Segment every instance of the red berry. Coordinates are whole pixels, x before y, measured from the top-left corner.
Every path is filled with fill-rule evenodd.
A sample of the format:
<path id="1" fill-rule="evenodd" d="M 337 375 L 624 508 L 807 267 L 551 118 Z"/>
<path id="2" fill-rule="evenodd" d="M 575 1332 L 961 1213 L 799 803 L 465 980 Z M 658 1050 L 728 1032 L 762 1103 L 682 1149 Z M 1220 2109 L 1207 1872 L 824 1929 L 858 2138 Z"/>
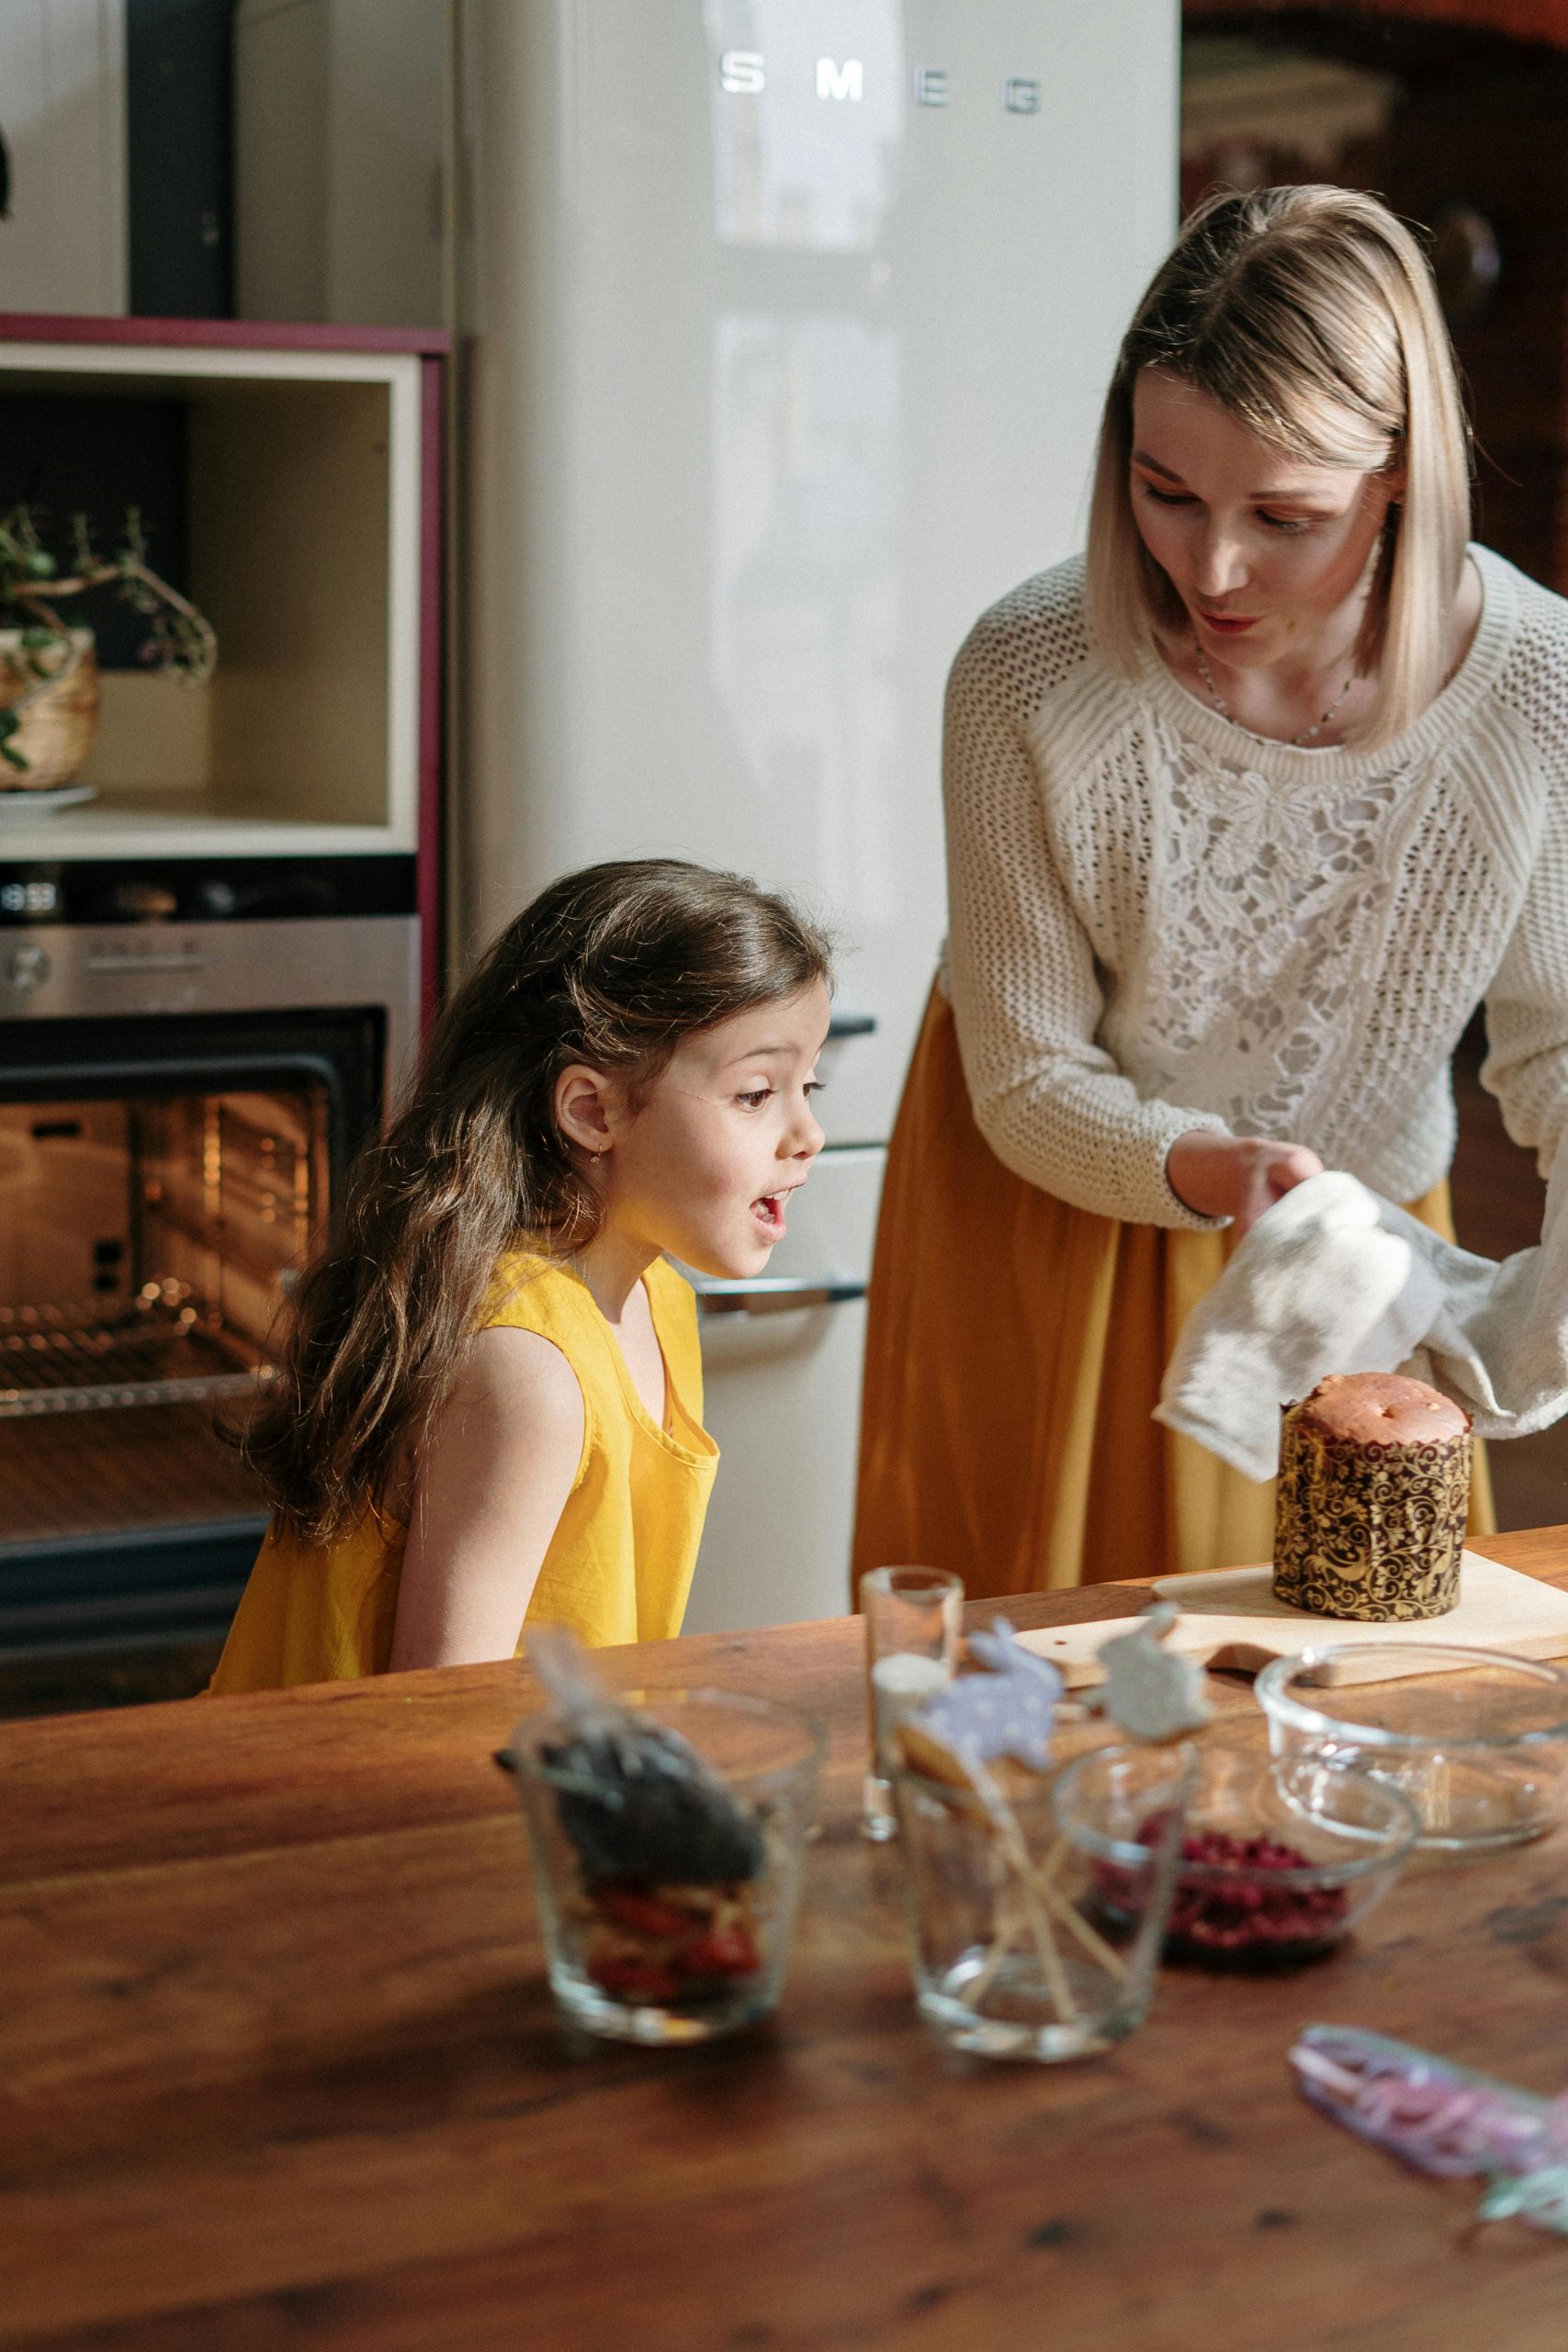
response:
<path id="1" fill-rule="evenodd" d="M 1249 1953 L 1270 1960 L 1307 1955 L 1331 1941 L 1343 1924 L 1348 1906 L 1347 1892 L 1338 1887 L 1302 1888 L 1269 1883 L 1269 1872 L 1310 1868 L 1307 1857 L 1281 1841 L 1263 1834 L 1244 1838 L 1213 1829 L 1188 1833 L 1182 1840 L 1182 1861 L 1224 1874 L 1213 1883 L 1178 1874 L 1167 1939 L 1167 1950 L 1196 1958 L 1244 1959 Z M 1139 1907 L 1139 1887 L 1131 1876 L 1102 1864 L 1098 1876 L 1106 1900 L 1132 1914 Z M 1165 1816 L 1153 1816 L 1141 1826 L 1140 1841 L 1150 1846 L 1157 1841 Z"/>
<path id="2" fill-rule="evenodd" d="M 679 1990 L 678 1979 L 671 1969 L 629 1956 L 608 1956 L 590 1963 L 589 1973 L 594 1982 L 611 1997 L 635 2004 L 666 2002 L 675 1997 Z"/>
<path id="3" fill-rule="evenodd" d="M 697 1936 L 677 1949 L 671 1963 L 684 1977 L 739 1976 L 754 1973 L 761 1964 L 757 1945 L 748 1929 L 738 1926 Z"/>
<path id="4" fill-rule="evenodd" d="M 691 1916 L 649 1890 L 615 1882 L 604 1882 L 592 1890 L 594 1903 L 603 1916 L 622 1927 L 643 1936 L 671 1939 L 687 1936 L 693 1925 Z"/>

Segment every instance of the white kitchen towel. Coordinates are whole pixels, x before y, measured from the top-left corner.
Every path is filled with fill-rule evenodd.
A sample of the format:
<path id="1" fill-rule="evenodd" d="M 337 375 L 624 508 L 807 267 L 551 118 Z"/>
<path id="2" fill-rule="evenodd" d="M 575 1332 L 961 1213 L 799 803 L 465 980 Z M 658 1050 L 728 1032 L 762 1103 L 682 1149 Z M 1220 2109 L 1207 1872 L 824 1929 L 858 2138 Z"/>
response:
<path id="1" fill-rule="evenodd" d="M 1458 1249 L 1346 1173 L 1327 1171 L 1293 1189 L 1263 1216 L 1238 1246 L 1221 1278 L 1186 1321 L 1168 1367 L 1155 1416 L 1258 1480 L 1277 1470 L 1280 1407 L 1303 1396 L 1328 1373 L 1398 1370 L 1438 1387 L 1471 1411 L 1481 1437 L 1511 1437 L 1540 1430 L 1568 1412 L 1568 1154 L 1561 1154 L 1548 1191 L 1542 1243 L 1498 1263 Z"/>

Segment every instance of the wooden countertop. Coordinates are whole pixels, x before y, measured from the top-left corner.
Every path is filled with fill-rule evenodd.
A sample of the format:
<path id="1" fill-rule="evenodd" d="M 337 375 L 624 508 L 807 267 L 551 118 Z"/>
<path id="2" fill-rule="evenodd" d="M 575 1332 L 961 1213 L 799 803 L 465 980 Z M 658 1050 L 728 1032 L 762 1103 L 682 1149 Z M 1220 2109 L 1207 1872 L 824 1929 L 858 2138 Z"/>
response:
<path id="1" fill-rule="evenodd" d="M 1513 2223 L 1474 2225 L 1475 2186 L 1415 2178 L 1300 2103 L 1285 2059 L 1295 2029 L 1312 2019 L 1364 2024 L 1551 2093 L 1568 2082 L 1568 1832 L 1483 1863 L 1417 1865 L 1346 1950 L 1304 1973 L 1267 1982 L 1165 1974 L 1150 2023 L 1110 2056 L 1050 2070 L 957 2061 L 937 2051 L 915 2020 L 891 1856 L 855 1833 L 863 1735 L 858 1620 L 604 1653 L 621 1682 L 722 1681 L 817 1706 L 833 1735 L 818 1849 L 782 2013 L 754 2037 L 676 2054 L 568 2042 L 543 1986 L 521 1824 L 490 1756 L 532 1696 L 518 1665 L 0 1726 L 0 2343 L 191 2352 L 1560 2352 L 1568 2338 L 1568 2244 Z M 1140 1607 L 1145 1588 L 1131 1584 L 1013 1604 L 1024 1624 Z M 1568 1585 L 1568 1528 L 1495 1539 L 1495 1555 Z"/>

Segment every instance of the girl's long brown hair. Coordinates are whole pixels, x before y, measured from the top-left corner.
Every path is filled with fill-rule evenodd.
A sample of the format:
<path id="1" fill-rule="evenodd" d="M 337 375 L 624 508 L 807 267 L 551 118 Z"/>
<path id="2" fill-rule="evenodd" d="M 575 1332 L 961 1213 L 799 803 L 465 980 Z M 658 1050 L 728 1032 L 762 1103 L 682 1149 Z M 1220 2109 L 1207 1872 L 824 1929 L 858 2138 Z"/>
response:
<path id="1" fill-rule="evenodd" d="M 671 859 L 604 864 L 554 882 L 497 939 L 442 1014 L 409 1096 L 382 1139 L 367 1148 L 353 1169 L 334 1236 L 299 1285 L 276 1378 L 240 1441 L 282 1523 L 311 1541 L 330 1541 L 383 1501 L 406 1441 L 417 1438 L 447 1394 L 503 1254 L 522 1238 L 562 1255 L 591 1241 L 602 1217 L 599 1201 L 553 1115 L 556 1079 L 574 1062 L 623 1076 L 637 1090 L 654 1079 L 684 1036 L 829 977 L 829 943 L 791 904 L 738 876 Z"/>

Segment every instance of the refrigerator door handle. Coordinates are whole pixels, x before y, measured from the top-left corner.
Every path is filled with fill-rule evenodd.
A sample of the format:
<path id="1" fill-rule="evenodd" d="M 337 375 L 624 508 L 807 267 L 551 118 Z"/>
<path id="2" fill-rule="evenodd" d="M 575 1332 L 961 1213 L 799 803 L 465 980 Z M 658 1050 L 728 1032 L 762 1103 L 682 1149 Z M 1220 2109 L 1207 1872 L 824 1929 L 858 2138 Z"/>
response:
<path id="1" fill-rule="evenodd" d="M 871 1035 L 876 1032 L 878 1024 L 874 1015 L 849 1011 L 835 1011 L 830 1016 L 828 1035 L 829 1041 Z"/>
<path id="2" fill-rule="evenodd" d="M 749 1280 L 697 1276 L 694 1282 L 699 1310 L 705 1316 L 732 1314 L 755 1315 L 822 1307 L 862 1300 L 867 1295 L 867 1283 L 852 1277 L 821 1276 L 761 1276 Z"/>

